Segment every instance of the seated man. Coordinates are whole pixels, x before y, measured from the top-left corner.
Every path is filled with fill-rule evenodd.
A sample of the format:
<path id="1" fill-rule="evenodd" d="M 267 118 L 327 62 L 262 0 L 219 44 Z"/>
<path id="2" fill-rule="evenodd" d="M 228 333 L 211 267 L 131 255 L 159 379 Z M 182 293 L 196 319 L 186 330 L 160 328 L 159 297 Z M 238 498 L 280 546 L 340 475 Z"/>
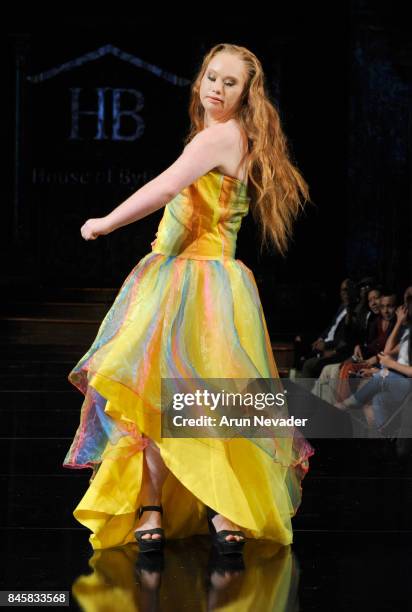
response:
<path id="1" fill-rule="evenodd" d="M 377 354 L 382 351 L 395 323 L 396 295 L 393 291 L 383 289 L 381 294 L 381 290 L 376 287 L 370 287 L 366 294 L 369 311 L 367 317 L 363 316 L 361 324 L 356 319 L 355 333 L 356 345 L 352 356 L 341 362 L 324 366 L 320 375 L 311 392 L 332 404 L 338 399 L 335 392 L 339 391 L 339 399 L 344 399 L 349 392 L 348 383 L 341 384 L 342 379 L 348 379 L 348 376 L 363 368 L 368 368 L 378 363 Z"/>
<path id="2" fill-rule="evenodd" d="M 355 320 L 353 315 L 353 311 L 355 303 L 354 296 L 354 283 L 348 278 L 341 283 L 340 294 L 342 303 L 339 307 L 332 323 L 311 346 L 316 355 L 305 360 L 302 369 L 301 377 L 307 379 L 318 378 L 324 366 L 328 364 L 341 362 L 352 354 L 355 343 Z"/>

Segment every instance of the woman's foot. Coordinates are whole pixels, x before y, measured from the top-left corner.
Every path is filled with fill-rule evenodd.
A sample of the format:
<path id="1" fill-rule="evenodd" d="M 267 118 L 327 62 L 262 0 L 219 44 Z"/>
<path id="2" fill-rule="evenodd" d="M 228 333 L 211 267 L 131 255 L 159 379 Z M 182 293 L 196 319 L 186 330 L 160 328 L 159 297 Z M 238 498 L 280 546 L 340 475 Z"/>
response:
<path id="1" fill-rule="evenodd" d="M 139 521 L 135 532 L 142 531 L 147 529 L 158 528 L 162 528 L 162 516 L 160 512 L 156 511 L 149 510 L 145 510 L 142 514 Z M 152 538 L 155 539 L 160 539 L 162 538 L 161 534 L 155 534 L 144 534 L 141 539 L 148 539 Z M 148 503 L 143 505 L 149 505 Z M 158 505 L 157 503 L 153 505 Z"/>
<path id="2" fill-rule="evenodd" d="M 219 514 L 217 514 L 212 518 L 212 522 L 217 532 L 224 530 L 230 530 L 239 531 L 240 527 L 228 519 Z M 245 538 L 239 535 L 228 534 L 225 539 L 228 541 L 244 541 Z"/>
<path id="3" fill-rule="evenodd" d="M 335 405 L 336 408 L 342 411 L 344 411 L 348 410 L 348 408 L 343 401 L 339 401 L 341 402 L 336 402 Z"/>
<path id="4" fill-rule="evenodd" d="M 358 408 L 359 406 L 358 402 L 351 396 L 348 397 L 348 398 L 342 401 L 339 401 L 335 403 L 335 407 L 342 411 L 346 411 L 352 408 Z"/>

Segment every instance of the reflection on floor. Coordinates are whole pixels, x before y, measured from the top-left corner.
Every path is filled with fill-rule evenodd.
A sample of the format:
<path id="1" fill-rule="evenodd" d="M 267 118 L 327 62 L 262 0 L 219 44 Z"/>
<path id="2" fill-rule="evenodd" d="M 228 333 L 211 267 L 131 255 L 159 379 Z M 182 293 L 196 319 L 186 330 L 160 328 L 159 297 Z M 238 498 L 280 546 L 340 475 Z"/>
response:
<path id="1" fill-rule="evenodd" d="M 412 534 L 377 532 L 362 533 L 297 532 L 293 546 L 284 547 L 268 542 L 247 541 L 243 556 L 225 563 L 214 551 L 206 535 L 168 542 L 163 555 L 159 559 L 141 555 L 136 544 L 93 552 L 88 544 L 86 530 L 54 529 L 3 529 L 3 559 L 7 558 L 7 567 L 4 563 L 1 589 L 26 590 L 64 590 L 70 593 L 71 609 L 97 612 L 160 611 L 232 610 L 236 612 L 292 612 L 312 610 L 359 610 L 388 611 L 407 610 L 412 597 L 412 589 L 409 573 Z"/>
<path id="2" fill-rule="evenodd" d="M 149 555 L 137 555 L 136 545 L 129 545 L 121 548 L 95 552 L 89 563 L 93 573 L 78 577 L 73 586 L 73 596 L 84 610 L 96 610 L 96 597 L 107 609 L 122 610 L 125 602 L 137 610 L 175 610 L 218 609 L 224 605 L 234 610 L 238 606 L 246 610 L 284 609 L 296 599 L 296 589 L 297 571 L 293 564 L 294 559 L 289 548 L 275 546 L 265 543 L 250 548 L 244 555 L 225 559 L 220 555 L 213 555 L 213 550 L 203 538 L 193 538 L 193 541 L 175 541 L 170 543 L 162 557 L 156 561 Z"/>

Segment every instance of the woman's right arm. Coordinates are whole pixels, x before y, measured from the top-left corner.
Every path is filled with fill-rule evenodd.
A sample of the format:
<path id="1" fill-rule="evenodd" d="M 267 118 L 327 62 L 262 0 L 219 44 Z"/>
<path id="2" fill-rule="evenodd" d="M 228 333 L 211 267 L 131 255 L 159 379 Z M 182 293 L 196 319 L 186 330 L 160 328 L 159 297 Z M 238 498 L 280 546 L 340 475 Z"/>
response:
<path id="1" fill-rule="evenodd" d="M 396 312 L 397 320 L 394 327 L 385 344 L 384 348 L 383 353 L 391 355 L 396 354 L 399 350 L 399 343 L 397 343 L 400 327 L 405 324 L 408 315 L 408 311 L 405 305 L 402 305 L 397 308 Z"/>
<path id="2" fill-rule="evenodd" d="M 80 230 L 85 239 L 93 239 L 102 234 L 107 234 L 121 227 L 141 219 L 164 206 L 184 188 L 211 170 L 225 162 L 233 147 L 238 145 L 239 138 L 237 129 L 230 124 L 217 124 L 200 131 L 185 148 L 179 158 L 162 173 L 140 188 L 116 208 L 103 218 L 88 220 Z"/>

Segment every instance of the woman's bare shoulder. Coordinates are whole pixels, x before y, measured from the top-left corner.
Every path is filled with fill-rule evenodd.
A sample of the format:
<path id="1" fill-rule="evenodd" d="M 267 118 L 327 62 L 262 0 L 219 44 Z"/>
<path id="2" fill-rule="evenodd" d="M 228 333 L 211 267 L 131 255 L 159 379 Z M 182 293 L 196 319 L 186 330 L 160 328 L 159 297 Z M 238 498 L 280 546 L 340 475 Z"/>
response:
<path id="1" fill-rule="evenodd" d="M 225 124 L 225 128 L 229 136 L 231 144 L 230 150 L 228 152 L 225 161 L 218 167 L 218 171 L 238 179 L 244 182 L 246 181 L 246 171 L 245 167 L 240 167 L 240 164 L 247 149 L 247 139 L 245 136 L 244 130 L 236 119 L 230 119 Z"/>
<path id="2" fill-rule="evenodd" d="M 233 135 L 234 138 L 242 139 L 243 140 L 245 136 L 245 133 L 243 128 L 237 119 L 233 118 L 231 119 L 230 119 L 224 124 L 228 133 Z"/>
<path id="3" fill-rule="evenodd" d="M 210 126 L 208 126 L 199 131 L 188 144 L 194 141 L 197 142 L 203 142 L 215 145 L 221 145 L 225 147 L 234 145 L 239 138 L 240 134 L 240 126 L 232 120 L 225 122 L 216 123 Z"/>

